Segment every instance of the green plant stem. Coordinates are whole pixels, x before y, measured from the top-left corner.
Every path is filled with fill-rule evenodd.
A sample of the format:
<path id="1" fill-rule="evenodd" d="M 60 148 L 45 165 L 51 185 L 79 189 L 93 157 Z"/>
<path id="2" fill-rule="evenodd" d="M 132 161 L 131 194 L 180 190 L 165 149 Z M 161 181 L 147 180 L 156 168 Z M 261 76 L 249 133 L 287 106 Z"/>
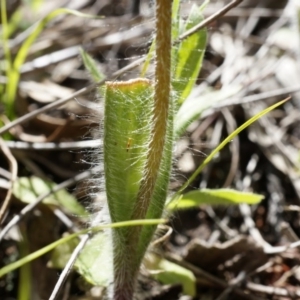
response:
<path id="1" fill-rule="evenodd" d="M 1 0 L 1 10 L 2 28 L 2 39 L 3 47 L 5 55 L 5 59 L 7 64 L 7 69 L 8 71 L 11 67 L 11 55 L 8 43 L 8 26 L 7 13 L 6 2 L 5 0 Z"/>
<path id="2" fill-rule="evenodd" d="M 132 220 L 137 219 L 145 219 L 152 199 L 159 174 L 163 156 L 166 143 L 167 131 L 170 109 L 171 66 L 171 54 L 172 44 L 171 40 L 172 34 L 172 1 L 156 0 L 156 50 L 155 83 L 153 115 L 151 139 L 146 163 L 144 171 L 144 175 L 140 187 L 136 204 L 133 211 Z M 137 227 L 132 230 L 130 244 L 137 247 L 140 234 L 142 227 Z M 139 267 L 140 262 L 137 259 L 135 269 Z"/>
<path id="3" fill-rule="evenodd" d="M 165 143 L 167 128 L 169 108 L 170 90 L 171 75 L 170 71 L 171 65 L 171 21 L 172 1 L 158 0 L 156 2 L 157 7 L 156 14 L 156 57 L 155 80 L 155 87 L 153 121 L 152 135 L 145 169 L 145 173 L 140 188 L 138 196 L 138 200 L 131 219 L 141 219 L 145 218 L 151 199 L 160 169 Z"/>
<path id="4" fill-rule="evenodd" d="M 20 276 L 18 290 L 18 295 L 17 299 L 20 300 L 26 300 L 30 299 L 31 293 L 32 284 L 31 279 L 31 267 L 29 264 L 25 264 L 21 267 L 19 275 Z M 19 248 L 20 256 L 22 257 L 26 257 L 29 253 L 29 244 L 27 234 L 23 227 L 21 227 L 22 239 L 19 243 Z"/>
<path id="5" fill-rule="evenodd" d="M 172 49 L 171 39 L 172 1 L 166 0 L 156 0 L 156 56 L 154 101 L 151 138 L 149 146 L 149 150 L 144 170 L 144 175 L 140 185 L 136 203 L 133 210 L 131 220 L 145 218 L 152 198 L 157 180 L 160 170 L 166 140 L 168 120 L 169 108 L 171 76 L 171 47 Z M 131 258 L 126 270 L 121 270 L 122 274 L 115 274 L 114 300 L 130 300 L 133 298 L 135 282 L 139 268 L 140 262 L 140 253 L 137 255 L 138 244 L 142 227 L 137 227 L 129 231 L 128 238 L 124 245 L 129 251 Z"/>
<path id="6" fill-rule="evenodd" d="M 11 56 L 11 55 L 8 43 L 8 24 L 7 15 L 6 0 L 1 0 L 1 10 L 2 30 L 2 35 L 1 40 L 4 52 L 6 65 L 6 76 L 8 77 L 12 67 Z M 3 97 L 3 103 L 4 103 L 6 107 L 8 103 L 8 98 L 7 91 Z"/>

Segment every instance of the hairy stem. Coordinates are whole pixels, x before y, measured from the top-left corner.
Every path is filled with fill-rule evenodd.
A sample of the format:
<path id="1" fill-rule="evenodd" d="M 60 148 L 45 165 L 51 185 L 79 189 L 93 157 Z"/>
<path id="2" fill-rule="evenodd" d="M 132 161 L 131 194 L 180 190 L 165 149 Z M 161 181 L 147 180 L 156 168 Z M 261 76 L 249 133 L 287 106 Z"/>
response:
<path id="1" fill-rule="evenodd" d="M 156 56 L 155 79 L 155 90 L 154 101 L 152 137 L 150 142 L 147 160 L 145 168 L 145 173 L 141 184 L 135 209 L 134 208 L 132 219 L 144 219 L 146 215 L 151 199 L 159 172 L 165 144 L 167 128 L 169 108 L 171 73 L 171 21 L 172 1 L 168 0 L 156 0 Z"/>
<path id="2" fill-rule="evenodd" d="M 140 184 L 136 202 L 133 208 L 131 219 L 145 219 L 152 198 L 159 173 L 165 146 L 169 117 L 171 74 L 171 24 L 172 0 L 156 0 L 156 57 L 154 97 L 151 137 L 145 165 L 143 178 Z M 129 264 L 124 272 L 121 281 L 116 273 L 116 279 L 114 291 L 114 300 L 129 300 L 133 298 L 135 281 L 138 271 L 140 263 L 141 253 L 137 253 L 142 227 L 138 226 L 129 230 L 126 246 L 128 254 L 131 258 Z"/>

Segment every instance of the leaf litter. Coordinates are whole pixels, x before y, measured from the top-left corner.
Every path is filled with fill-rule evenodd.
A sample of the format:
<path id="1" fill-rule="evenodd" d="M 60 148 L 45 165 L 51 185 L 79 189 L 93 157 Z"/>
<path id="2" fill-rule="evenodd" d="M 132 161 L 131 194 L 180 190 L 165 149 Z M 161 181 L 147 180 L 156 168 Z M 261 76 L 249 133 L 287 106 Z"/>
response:
<path id="1" fill-rule="evenodd" d="M 196 279 L 198 299 L 289 299 L 300 297 L 299 282 L 300 255 L 297 247 L 287 247 L 299 240 L 300 231 L 299 220 L 300 181 L 299 176 L 299 115 L 299 55 L 298 30 L 294 26 L 297 17 L 295 11 L 287 1 L 250 1 L 245 1 L 209 26 L 209 42 L 204 58 L 203 66 L 191 95 L 195 99 L 203 97 L 212 103 L 199 112 L 178 143 L 183 140 L 170 188 L 177 190 L 206 156 L 199 154 L 199 150 L 207 154 L 231 132 L 257 112 L 291 94 L 292 98 L 288 103 L 259 120 L 236 138 L 211 162 L 189 189 L 233 188 L 246 192 L 254 192 L 265 196 L 265 201 L 253 207 L 242 206 L 236 207 L 202 206 L 175 212 L 169 223 L 174 228 L 171 236 L 161 247 L 160 256 L 193 272 Z M 130 8 L 129 1 L 81 1 L 65 1 L 64 6 L 77 9 L 84 13 L 105 16 L 105 19 L 89 20 L 69 15 L 58 17 L 46 27 L 30 49 L 27 60 L 21 68 L 21 77 L 15 102 L 15 110 L 18 117 L 43 106 L 48 102 L 55 101 L 88 85 L 91 81 L 79 57 L 80 46 L 95 59 L 102 73 L 110 75 L 147 52 L 152 34 L 153 16 L 146 2 L 142 1 L 142 15 L 134 19 L 129 16 Z M 92 128 L 96 127 L 94 110 L 88 109 L 97 100 L 93 91 L 16 127 L 11 131 L 12 139 L 27 143 L 27 148 L 18 149 L 17 144 L 8 143 L 19 164 L 19 177 L 35 176 L 59 183 L 90 167 L 85 158 L 85 149 L 66 151 L 59 148 L 60 143 L 92 139 Z M 49 207 L 39 205 L 19 225 L 23 232 L 30 231 L 27 236 L 30 251 L 40 248 L 59 238 L 62 233 L 71 232 L 84 225 L 84 221 L 76 215 L 65 212 L 67 219 L 55 217 L 55 212 Z M 183 290 L 178 283 L 165 286 L 155 282 L 148 272 L 142 272 L 139 284 L 139 297 L 146 299 L 184 299 Z M 42 298 L 48 298 L 55 282 L 56 272 L 47 266 L 51 256 L 45 256 L 32 262 L 32 270 L 44 276 L 33 277 L 34 286 L 48 286 L 43 292 L 41 288 L 34 291 Z M 70 278 L 65 293 L 71 299 L 90 299 L 102 293 L 87 284 L 75 271 Z M 18 235 L 12 231 L 0 244 L 1 267 L 20 255 L 17 249 L 19 241 Z M 51 9 L 43 1 L 35 17 L 30 19 L 32 9 L 13 0 L 8 6 L 9 17 L 19 8 L 24 12 L 24 20 L 28 22 L 45 15 L 50 11 L 61 6 L 61 1 L 51 1 Z M 0 290 L 3 297 L 13 297 L 17 293 L 19 273 L 15 272 L 0 279 L 1 285 Z M 91 207 L 96 200 L 89 195 L 87 184 L 79 186 L 71 185 L 67 190 L 86 207 Z M 27 33 L 20 28 L 9 39 L 12 54 L 16 52 Z M 9 176 L 7 162 L 1 160 L 1 194 L 5 195 L 6 190 L 9 186 Z M 14 197 L 2 227 L 25 205 Z M 210 15 L 225 5 L 225 1 L 211 1 L 204 14 Z M 56 148 L 33 150 L 31 145 L 40 142 L 57 144 Z M 137 69 L 121 75 L 121 79 L 135 78 L 140 73 Z M 183 2 L 181 10 L 186 17 L 194 1 Z M 39 238 L 47 233 L 47 238 Z M 67 227 L 68 217 L 71 221 Z"/>

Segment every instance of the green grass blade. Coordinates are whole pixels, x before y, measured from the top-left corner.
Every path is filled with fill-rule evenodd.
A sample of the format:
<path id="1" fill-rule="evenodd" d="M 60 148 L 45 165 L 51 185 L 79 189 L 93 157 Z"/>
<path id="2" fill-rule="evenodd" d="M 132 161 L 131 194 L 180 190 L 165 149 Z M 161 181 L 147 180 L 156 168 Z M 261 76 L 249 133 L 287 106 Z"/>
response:
<path id="1" fill-rule="evenodd" d="M 2 43 L 4 51 L 5 57 L 5 59 L 7 63 L 7 69 L 10 70 L 11 66 L 11 55 L 8 43 L 9 31 L 9 26 L 8 22 L 7 17 L 6 0 L 1 0 L 1 11 L 2 29 Z"/>
<path id="2" fill-rule="evenodd" d="M 8 25 L 8 29 L 6 33 L 6 36 L 3 37 L 6 39 L 8 39 L 19 27 L 20 29 L 20 24 L 22 21 L 22 12 L 21 8 L 18 8 L 13 14 L 10 18 Z"/>
<path id="3" fill-rule="evenodd" d="M 104 79 L 105 77 L 105 75 L 101 73 L 99 69 L 97 68 L 97 64 L 93 58 L 85 51 L 81 48 L 80 49 L 80 54 L 82 58 L 83 64 L 90 74 L 94 82 L 99 82 L 99 81 Z"/>
<path id="4" fill-rule="evenodd" d="M 6 110 L 9 117 L 13 117 L 13 106 L 15 99 L 18 84 L 20 76 L 20 69 L 24 62 L 31 46 L 47 24 L 54 18 L 62 14 L 71 14 L 79 17 L 90 18 L 98 18 L 100 17 L 85 14 L 72 10 L 64 8 L 60 8 L 50 13 L 45 17 L 37 23 L 32 32 L 21 46 L 11 67 L 7 69 L 7 75 L 8 81 L 6 93 L 6 106 L 7 104 Z M 1 0 L 1 4 L 5 2 L 5 0 Z"/>
<path id="5" fill-rule="evenodd" d="M 251 118 L 239 127 L 220 143 L 203 162 L 191 176 L 187 181 L 174 196 L 173 198 L 177 198 L 190 184 L 200 173 L 204 168 L 213 158 L 216 154 L 220 151 L 242 131 L 253 123 L 260 118 L 274 109 L 283 104 L 291 98 L 287 98 L 287 99 L 281 101 L 271 106 L 260 112 Z"/>
<path id="6" fill-rule="evenodd" d="M 41 249 L 30 254 L 23 258 L 0 269 L 0 277 L 1 277 L 10 272 L 13 271 L 45 254 L 52 250 L 57 246 L 76 238 L 80 235 L 85 234 L 89 232 L 97 232 L 97 231 L 109 228 L 118 228 L 132 226 L 138 226 L 145 225 L 149 226 L 154 225 L 165 223 L 165 219 L 148 220 L 135 220 L 115 223 L 104 225 L 99 226 L 89 229 L 82 230 L 78 232 L 65 237 L 48 245 Z"/>
<path id="7" fill-rule="evenodd" d="M 0 269 L 0 277 L 1 277 L 10 272 L 15 270 L 15 269 L 19 268 L 28 263 L 49 252 L 62 243 L 66 242 L 77 237 L 80 233 L 76 233 L 63 238 L 50 244 L 43 248 L 30 254 L 23 258 L 19 259 L 19 260 L 4 267 Z M 82 232 L 81 233 L 82 234 L 88 231 L 86 231 L 86 230 Z"/>
<path id="8" fill-rule="evenodd" d="M 78 11 L 73 10 L 64 8 L 59 8 L 61 9 L 57 9 L 50 13 L 36 24 L 36 26 L 33 31 L 25 41 L 20 48 L 14 61 L 14 68 L 19 69 L 24 62 L 29 51 L 30 47 L 45 27 L 51 20 L 60 15 L 65 14 L 69 14 L 80 17 L 93 19 L 91 18 L 100 18 L 97 16 L 95 16 L 82 13 Z"/>
<path id="9" fill-rule="evenodd" d="M 31 282 L 32 278 L 31 273 L 31 266 L 27 264 L 24 264 L 21 268 L 18 289 L 18 295 L 17 299 L 20 300 L 26 300 L 30 299 L 31 295 Z M 27 234 L 25 230 L 22 230 L 22 239 L 19 243 L 19 252 L 21 256 L 21 257 L 25 257 L 28 255 L 29 251 L 29 246 Z"/>
<path id="10" fill-rule="evenodd" d="M 256 204 L 260 202 L 265 196 L 247 192 L 242 192 L 230 189 L 202 189 L 200 190 L 191 191 L 187 193 L 182 195 L 179 199 L 168 204 L 167 208 L 171 210 L 178 209 L 187 209 L 191 208 L 196 207 L 203 204 L 212 205 L 235 205 L 243 203 L 252 204 Z"/>
<path id="11" fill-rule="evenodd" d="M 176 114 L 174 124 L 175 140 L 179 138 L 183 134 L 187 128 L 193 121 L 198 119 L 203 112 L 207 109 L 224 100 L 236 94 L 241 90 L 241 87 L 235 86 L 230 86 L 221 90 L 216 90 L 210 91 L 205 94 L 198 97 L 191 97 L 186 100 L 180 107 Z"/>
<path id="12" fill-rule="evenodd" d="M 179 13 L 180 4 L 180 0 L 174 0 L 172 6 L 172 24 L 176 23 L 178 21 Z M 177 38 L 177 36 L 172 38 L 175 38 L 173 39 Z"/>
<path id="13" fill-rule="evenodd" d="M 154 55 L 155 47 L 155 38 L 152 42 L 152 43 L 148 52 L 144 63 L 141 71 L 140 77 L 145 77 L 146 73 L 148 69 L 152 59 Z"/>
<path id="14" fill-rule="evenodd" d="M 12 67 L 11 55 L 8 43 L 9 30 L 7 16 L 6 0 L 1 0 L 1 10 L 2 30 L 2 37 L 1 37 L 4 53 L 5 60 L 5 64 L 6 64 L 4 68 L 6 71 L 6 77 L 8 78 L 11 71 Z M 3 96 L 3 100 L 2 100 L 5 106 L 5 108 L 9 107 L 9 109 L 7 109 L 8 113 L 11 113 L 11 109 L 9 105 L 9 98 L 8 93 L 6 90 Z"/>

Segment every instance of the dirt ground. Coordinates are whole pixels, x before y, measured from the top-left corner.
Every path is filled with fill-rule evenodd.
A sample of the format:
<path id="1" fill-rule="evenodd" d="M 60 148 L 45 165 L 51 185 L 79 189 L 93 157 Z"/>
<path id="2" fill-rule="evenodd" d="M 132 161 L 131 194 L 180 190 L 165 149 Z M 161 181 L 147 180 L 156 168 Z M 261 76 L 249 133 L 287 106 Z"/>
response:
<path id="1" fill-rule="evenodd" d="M 259 205 L 217 206 L 204 206 L 176 213 L 170 217 L 169 225 L 173 228 L 172 233 L 159 248 L 161 256 L 192 271 L 196 278 L 197 294 L 194 299 L 212 300 L 237 299 L 300 299 L 300 258 L 299 247 L 300 225 L 299 221 L 300 205 L 300 87 L 298 80 L 300 76 L 300 4 L 296 1 L 246 0 L 208 25 L 209 38 L 202 68 L 191 96 L 214 102 L 189 128 L 176 144 L 174 152 L 174 169 L 169 191 L 177 190 L 212 150 L 230 133 L 259 111 L 289 96 L 290 100 L 245 130 L 218 154 L 189 188 L 217 188 L 226 187 L 263 194 L 265 198 Z M 110 79 L 126 80 L 139 76 L 141 65 L 115 76 L 118 71 L 146 55 L 153 37 L 154 19 L 153 5 L 147 1 L 111 0 L 64 0 L 42 1 L 36 10 L 21 1 L 7 1 L 9 21 L 19 10 L 23 18 L 16 21 L 17 28 L 10 37 L 9 44 L 13 58 L 29 33 L 31 25 L 55 9 L 63 7 L 105 18 L 89 19 L 71 15 L 59 15 L 47 24 L 30 48 L 27 58 L 20 68 L 20 80 L 10 116 L 6 112 L 6 104 L 0 102 L 3 123 L 7 124 L 53 103 L 53 107 L 12 127 L 1 142 L 0 165 L 0 195 L 3 200 L 9 191 L 14 170 L 9 157 L 13 156 L 17 163 L 15 170 L 19 178 L 34 176 L 60 184 L 92 213 L 100 195 L 94 195 L 91 166 L 94 150 L 100 141 L 93 142 L 103 115 L 102 104 L 90 76 L 83 66 L 79 51 L 80 46 L 97 61 L 97 67 Z M 40 203 L 31 209 L 3 238 L 0 245 L 0 268 L 59 239 L 66 234 L 86 227 L 87 222 L 59 207 Z M 51 252 L 29 263 L 31 270 L 31 299 L 48 299 L 58 279 L 61 269 L 49 265 Z M 137 299 L 193 299 L 184 294 L 181 283 L 164 285 L 154 280 L 147 271 L 142 269 L 137 288 Z M 74 271 L 69 275 L 58 299 L 103 299 L 103 290 L 88 284 Z M 18 292 L 25 279 L 20 268 L 0 278 L 0 299 L 22 299 Z M 27 203 L 14 193 L 1 224 L 2 229 L 26 207 Z M 203 13 L 209 17 L 227 4 L 227 0 L 211 1 Z M 194 4 L 201 5 L 202 0 L 181 1 L 181 17 L 186 18 Z M 0 95 L 7 80 L 3 71 L 0 77 Z M 0 48 L 1 61 L 5 58 L 5 48 Z M 65 98 L 71 99 L 58 107 L 58 101 Z"/>

